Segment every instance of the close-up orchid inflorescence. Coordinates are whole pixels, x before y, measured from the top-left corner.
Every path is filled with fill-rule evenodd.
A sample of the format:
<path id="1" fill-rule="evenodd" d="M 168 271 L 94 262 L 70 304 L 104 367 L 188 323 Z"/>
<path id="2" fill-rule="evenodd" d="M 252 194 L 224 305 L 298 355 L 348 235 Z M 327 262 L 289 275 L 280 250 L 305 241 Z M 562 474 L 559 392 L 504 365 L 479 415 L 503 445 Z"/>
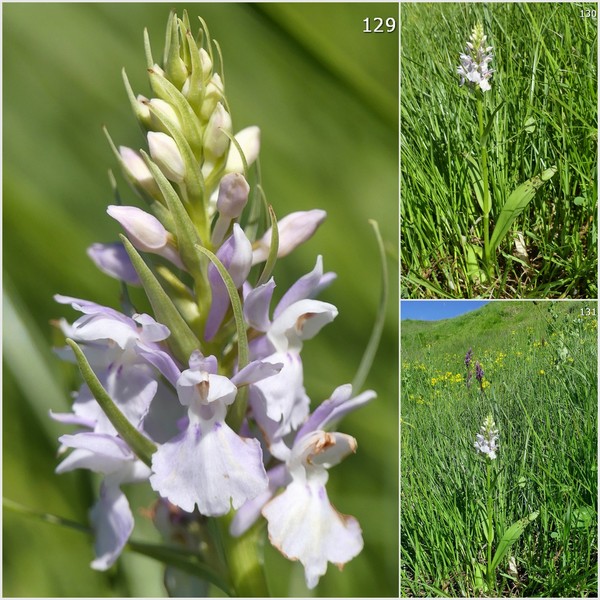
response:
<path id="1" fill-rule="evenodd" d="M 336 306 L 316 298 L 336 277 L 324 269 L 323 257 L 317 255 L 313 267 L 274 301 L 276 283 L 272 274 L 276 262 L 312 237 L 327 215 L 322 209 L 294 212 L 278 220 L 264 196 L 256 163 L 260 146 L 259 127 L 248 127 L 234 135 L 222 74 L 222 58 L 203 21 L 195 38 L 187 14 L 170 13 L 162 65 L 155 63 L 148 35 L 144 37 L 151 96 L 136 95 L 124 71 L 123 80 L 134 113 L 147 138 L 147 151 L 116 145 L 105 132 L 125 178 L 146 206 L 123 206 L 113 178 L 115 201 L 106 211 L 122 228 L 121 242 L 91 245 L 87 254 L 102 272 L 121 281 L 121 311 L 67 295 L 55 295 L 56 301 L 82 314 L 72 324 L 62 318 L 57 324 L 67 341 L 57 354 L 79 366 L 84 382 L 75 394 L 71 413 L 52 412 L 52 418 L 77 430 L 60 437 L 62 458 L 57 473 L 86 468 L 102 476 L 99 497 L 89 513 L 95 537 L 93 569 L 106 570 L 116 562 L 134 530 L 134 517 L 122 485 L 146 482 L 156 494 L 156 503 L 148 512 L 166 541 L 178 540 L 182 550 L 193 551 L 200 579 L 215 583 L 227 593 L 247 595 L 264 593 L 251 564 L 243 588 L 237 588 L 236 545 L 265 521 L 269 540 L 285 557 L 303 564 L 307 588 L 314 588 L 330 562 L 341 568 L 364 548 L 361 528 L 356 518 L 339 514 L 327 496 L 328 470 L 358 449 L 353 436 L 335 431 L 341 417 L 375 399 L 376 393 L 341 385 L 313 411 L 304 383 L 302 346 L 338 315 Z M 142 287 L 152 314 L 135 310 L 133 287 Z"/>

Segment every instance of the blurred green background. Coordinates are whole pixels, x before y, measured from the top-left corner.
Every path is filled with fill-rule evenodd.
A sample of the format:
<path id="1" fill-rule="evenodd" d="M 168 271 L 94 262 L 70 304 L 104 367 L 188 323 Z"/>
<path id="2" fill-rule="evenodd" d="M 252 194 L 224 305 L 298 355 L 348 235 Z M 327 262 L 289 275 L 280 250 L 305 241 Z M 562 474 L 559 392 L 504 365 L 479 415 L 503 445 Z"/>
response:
<path id="1" fill-rule="evenodd" d="M 227 92 L 236 131 L 254 123 L 262 130 L 261 165 L 264 189 L 279 218 L 293 210 L 324 208 L 329 217 L 312 240 L 276 266 L 275 276 L 280 294 L 298 277 L 312 269 L 317 254 L 323 254 L 325 269 L 338 272 L 338 280 L 321 297 L 337 305 L 341 315 L 315 339 L 305 344 L 305 385 L 315 403 L 327 398 L 335 386 L 352 380 L 377 312 L 380 269 L 376 244 L 367 220 L 376 218 L 391 254 L 396 256 L 398 213 L 398 33 L 362 33 L 365 18 L 399 16 L 396 3 L 316 4 L 3 4 L 4 95 L 3 118 L 4 317 L 3 496 L 34 509 L 85 522 L 99 482 L 82 471 L 55 476 L 57 436 L 66 429 L 49 420 L 47 410 L 66 411 L 77 376 L 53 355 L 50 320 L 64 316 L 73 321 L 74 313 L 52 301 L 55 292 L 80 297 L 118 308 L 118 283 L 98 272 L 84 252 L 91 243 L 115 241 L 119 227 L 104 211 L 112 199 L 106 171 L 117 167 L 100 128 L 105 123 L 116 143 L 138 148 L 145 144 L 123 90 L 120 68 L 125 67 L 135 91 L 149 96 L 142 39 L 143 28 L 148 27 L 155 57 L 162 55 L 166 20 L 171 7 L 204 18 L 223 51 Z M 314 594 L 325 596 L 398 596 L 398 419 L 397 262 L 390 260 L 391 294 L 382 343 L 366 386 L 379 392 L 376 402 L 343 420 L 339 429 L 358 438 L 359 452 L 331 471 L 328 489 L 334 505 L 343 513 L 356 515 L 364 531 L 365 549 L 339 573 L 332 564 Z M 105 574 L 90 570 L 91 542 L 84 534 L 43 523 L 3 509 L 3 596 L 163 596 L 161 565 L 126 552 L 117 566 Z M 273 596 L 306 596 L 302 570 L 268 547 L 266 561 Z M 135 540 L 157 539 L 139 509 L 152 503 L 153 492 L 145 485 L 128 487 L 136 520 Z M 119 176 L 124 204 L 138 202 Z"/>

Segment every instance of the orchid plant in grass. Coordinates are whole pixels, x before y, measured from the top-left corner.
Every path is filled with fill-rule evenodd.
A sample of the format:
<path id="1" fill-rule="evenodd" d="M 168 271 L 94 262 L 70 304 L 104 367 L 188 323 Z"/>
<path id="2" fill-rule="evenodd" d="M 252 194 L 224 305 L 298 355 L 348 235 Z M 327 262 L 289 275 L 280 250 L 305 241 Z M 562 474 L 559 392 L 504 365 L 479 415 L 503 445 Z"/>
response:
<path id="1" fill-rule="evenodd" d="M 57 473 L 86 468 L 101 475 L 100 495 L 89 513 L 95 540 L 92 569 L 108 570 L 126 547 L 162 560 L 167 566 L 169 594 L 176 595 L 192 580 L 206 593 L 210 582 L 231 595 L 268 596 L 260 553 L 265 526 L 269 541 L 288 558 L 303 564 L 307 586 L 314 589 L 330 562 L 341 568 L 361 552 L 364 542 L 358 521 L 335 510 L 325 488 L 331 468 L 357 450 L 357 440 L 335 428 L 342 417 L 375 399 L 375 391 L 359 391 L 378 339 L 377 326 L 354 383 L 338 386 L 311 414 L 301 357 L 303 346 L 338 315 L 336 306 L 316 298 L 335 278 L 318 255 L 313 267 L 274 302 L 276 283 L 272 275 L 275 263 L 311 237 L 327 215 L 320 209 L 290 213 L 278 221 L 257 184 L 253 189 L 247 180 L 260 148 L 260 130 L 253 126 L 234 134 L 217 53 L 203 20 L 195 38 L 187 13 L 180 20 L 174 12 L 169 16 L 162 66 L 155 63 L 147 34 L 145 42 L 151 97 L 136 95 L 123 75 L 132 110 L 147 136 L 147 151 L 118 146 L 106 135 L 127 180 L 145 204 L 143 208 L 114 203 L 106 211 L 124 230 L 118 243 L 92 245 L 87 253 L 100 270 L 122 282 L 122 311 L 60 294 L 55 300 L 81 314 L 74 322 L 59 321 L 67 345 L 57 350 L 62 358 L 76 362 L 84 379 L 69 413 L 52 413 L 52 418 L 77 429 L 60 437 L 62 458 Z M 156 502 L 149 512 L 165 541 L 164 547 L 131 541 L 135 521 L 123 485 L 143 482 L 156 492 Z M 142 286 L 153 314 L 137 313 L 130 300 L 129 286 Z M 261 212 L 269 217 L 261 230 Z"/>
<path id="2" fill-rule="evenodd" d="M 488 98 L 492 95 L 494 70 L 491 65 L 494 60 L 493 47 L 487 45 L 487 36 L 481 23 L 477 23 L 474 27 L 464 53 L 460 53 L 460 65 L 455 69 L 460 78 L 460 86 L 464 85 L 475 100 L 476 104 L 479 144 L 479 162 L 469 154 L 465 154 L 474 188 L 474 194 L 481 211 L 482 221 L 483 248 L 463 238 L 468 274 L 472 281 L 481 283 L 490 282 L 492 277 L 497 271 L 497 251 L 501 242 L 506 238 L 513 223 L 525 209 L 540 187 L 554 176 L 557 170 L 554 165 L 538 175 L 526 181 L 509 194 L 500 211 L 494 214 L 494 204 L 490 191 L 490 169 L 488 159 L 488 143 L 495 116 L 503 105 L 502 101 L 491 111 L 491 102 Z M 495 219 L 495 225 L 490 236 L 490 214 Z"/>
<path id="3" fill-rule="evenodd" d="M 473 566 L 473 584 L 476 593 L 484 592 L 488 595 L 495 595 L 496 585 L 496 570 L 512 546 L 518 539 L 524 531 L 528 524 L 537 518 L 539 511 L 532 513 L 516 522 L 505 531 L 497 545 L 495 553 L 492 552 L 495 538 L 495 528 L 494 501 L 496 493 L 496 484 L 499 474 L 495 467 L 499 450 L 499 432 L 492 414 L 488 414 L 484 420 L 473 446 L 485 462 L 486 470 L 486 505 L 482 502 L 479 503 L 484 513 L 482 519 L 482 528 L 484 533 L 487 563 L 484 569 L 477 561 Z M 485 572 L 485 581 L 483 576 Z"/>

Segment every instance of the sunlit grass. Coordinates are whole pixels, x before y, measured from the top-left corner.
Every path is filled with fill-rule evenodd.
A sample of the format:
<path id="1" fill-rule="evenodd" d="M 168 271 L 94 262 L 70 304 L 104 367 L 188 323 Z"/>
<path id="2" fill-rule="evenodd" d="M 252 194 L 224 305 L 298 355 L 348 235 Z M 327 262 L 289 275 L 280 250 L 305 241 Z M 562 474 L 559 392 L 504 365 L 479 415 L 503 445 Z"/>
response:
<path id="1" fill-rule="evenodd" d="M 592 4 L 469 3 L 402 4 L 401 121 L 402 268 L 404 297 L 595 297 L 597 292 L 597 172 L 597 20 L 581 16 L 582 9 L 597 7 Z M 477 114 L 473 94 L 459 84 L 456 68 L 473 25 L 480 20 L 494 50 L 492 90 L 486 93 L 487 117 L 499 106 L 487 141 L 493 224 L 508 196 L 518 185 L 556 164 L 558 172 L 534 197 L 499 248 L 497 273 L 487 282 L 468 275 L 467 247 L 483 247 L 481 212 L 474 194 L 476 176 L 467 157 L 478 160 Z"/>
<path id="2" fill-rule="evenodd" d="M 597 315 L 582 316 L 581 309 L 596 310 L 596 303 L 512 303 L 493 303 L 471 314 L 438 323 L 403 322 L 402 334 L 401 533 L 401 579 L 403 596 L 474 596 L 476 565 L 485 566 L 485 469 L 472 444 L 485 416 L 491 412 L 500 432 L 494 502 L 496 536 L 493 548 L 509 525 L 537 510 L 539 514 L 501 563 L 496 578 L 496 593 L 501 596 L 528 597 L 594 596 L 597 592 Z M 474 377 L 468 386 L 464 358 L 469 347 L 486 372 L 482 392 Z"/>

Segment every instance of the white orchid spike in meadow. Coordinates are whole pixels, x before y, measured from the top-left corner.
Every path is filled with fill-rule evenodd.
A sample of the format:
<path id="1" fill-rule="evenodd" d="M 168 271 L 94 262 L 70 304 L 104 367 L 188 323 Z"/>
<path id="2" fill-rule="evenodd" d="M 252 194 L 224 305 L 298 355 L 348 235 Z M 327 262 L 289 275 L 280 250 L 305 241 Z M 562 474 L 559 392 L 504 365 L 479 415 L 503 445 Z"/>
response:
<path id="1" fill-rule="evenodd" d="M 473 30 L 465 52 L 460 55 L 461 65 L 456 69 L 461 78 L 460 85 L 463 85 L 466 81 L 472 89 L 478 86 L 482 93 L 491 90 L 490 80 L 493 72 L 489 67 L 489 63 L 493 60 L 492 52 L 493 48 L 485 45 L 487 38 L 484 34 L 482 24 L 478 23 Z"/>
<path id="2" fill-rule="evenodd" d="M 476 439 L 474 446 L 478 451 L 488 456 L 492 460 L 497 457 L 496 451 L 498 448 L 498 431 L 494 422 L 492 415 L 488 415 L 485 420 L 481 428 L 481 432 L 476 435 Z"/>
<path id="3" fill-rule="evenodd" d="M 57 323 L 69 346 L 56 351 L 64 359 L 77 362 L 85 382 L 75 395 L 71 413 L 51 413 L 55 421 L 78 428 L 74 434 L 61 436 L 61 452 L 68 453 L 56 469 L 59 474 L 81 467 L 103 475 L 99 498 L 89 515 L 96 535 L 94 569 L 105 570 L 115 563 L 136 526 L 123 484 L 143 483 L 157 493 L 152 515 L 167 514 L 158 528 L 172 547 L 177 539 L 187 540 L 178 551 L 190 553 L 199 570 L 191 575 L 214 584 L 231 596 L 268 596 L 260 554 L 261 536 L 266 536 L 286 556 L 304 565 L 307 585 L 313 589 L 331 561 L 340 567 L 360 553 L 364 541 L 358 521 L 335 511 L 325 489 L 330 469 L 358 448 L 353 436 L 324 429 L 376 396 L 370 389 L 353 397 L 351 386 L 342 386 L 312 412 L 305 387 L 302 348 L 339 314 L 335 305 L 315 299 L 336 277 L 323 271 L 323 258 L 318 256 L 314 269 L 279 294 L 271 316 L 277 261 L 310 239 L 327 216 L 319 209 L 291 213 L 277 222 L 272 209 L 259 227 L 261 204 L 256 189 L 257 172 L 249 167 L 257 160 L 261 140 L 258 127 L 248 127 L 234 136 L 221 73 L 216 72 L 213 45 L 205 25 L 194 39 L 187 13 L 180 20 L 173 12 L 168 22 L 163 66 L 155 65 L 146 39 L 152 97 L 136 96 L 124 75 L 131 108 L 146 134 L 147 151 L 118 146 L 107 136 L 127 182 L 145 203 L 144 209 L 117 203 L 106 210 L 124 230 L 120 243 L 94 244 L 87 252 L 99 269 L 122 282 L 123 312 L 69 296 L 55 295 L 56 301 L 84 314 L 70 324 L 63 320 Z M 130 302 L 127 285 L 142 286 L 153 314 L 138 314 Z M 161 554 L 160 548 L 150 555 L 178 568 L 184 559 L 169 563 L 174 550 Z M 226 516 L 232 522 L 231 533 L 214 519 Z M 265 518 L 268 527 L 252 527 L 254 521 Z M 168 589 L 172 596 L 185 595 L 186 590 Z"/>

